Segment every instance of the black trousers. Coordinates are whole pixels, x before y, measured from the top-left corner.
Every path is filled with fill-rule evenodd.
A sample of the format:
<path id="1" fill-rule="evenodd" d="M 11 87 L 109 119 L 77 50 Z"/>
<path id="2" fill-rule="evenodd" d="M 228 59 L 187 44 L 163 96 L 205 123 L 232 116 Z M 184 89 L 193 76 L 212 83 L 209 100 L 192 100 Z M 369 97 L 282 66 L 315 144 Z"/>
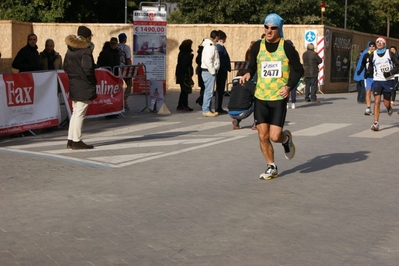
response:
<path id="1" fill-rule="evenodd" d="M 226 71 L 220 71 L 217 73 L 216 80 L 216 85 L 217 109 L 222 109 L 223 100 L 223 96 L 225 92 L 225 88 L 228 72 Z"/>

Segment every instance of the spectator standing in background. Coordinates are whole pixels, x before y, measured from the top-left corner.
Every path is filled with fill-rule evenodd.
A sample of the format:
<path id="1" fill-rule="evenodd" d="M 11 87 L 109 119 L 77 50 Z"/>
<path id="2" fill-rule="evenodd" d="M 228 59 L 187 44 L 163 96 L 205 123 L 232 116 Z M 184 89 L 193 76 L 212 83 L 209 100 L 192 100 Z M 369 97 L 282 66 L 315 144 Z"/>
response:
<path id="1" fill-rule="evenodd" d="M 217 103 L 217 107 L 216 111 L 220 114 L 227 114 L 227 111 L 223 109 L 222 104 L 223 106 L 223 98 L 225 91 L 226 82 L 228 74 L 231 70 L 231 61 L 228 53 L 225 47 L 225 43 L 227 38 L 227 36 L 224 31 L 218 30 L 219 39 L 216 45 L 219 56 L 220 63 L 220 67 L 217 73 L 216 80 L 216 87 Z"/>
<path id="2" fill-rule="evenodd" d="M 318 54 L 314 50 L 314 46 L 311 42 L 307 46 L 307 51 L 304 52 L 302 56 L 303 62 L 305 86 L 305 100 L 308 102 L 318 103 L 321 101 L 318 100 L 316 95 L 318 90 L 318 72 L 319 70 L 318 65 L 322 63 L 322 60 Z"/>
<path id="3" fill-rule="evenodd" d="M 42 69 L 40 65 L 40 58 L 39 54 L 37 50 L 38 48 L 36 44 L 37 42 L 37 36 L 32 33 L 28 35 L 27 40 L 27 45 L 20 49 L 13 61 L 12 63 L 12 67 L 19 70 L 19 72 L 37 71 Z"/>
<path id="4" fill-rule="evenodd" d="M 112 37 L 109 42 L 104 43 L 103 49 L 102 50 L 99 55 L 97 62 L 97 66 L 102 67 L 110 67 L 112 71 L 114 71 L 113 75 L 118 75 L 118 68 L 115 68 L 115 66 L 119 66 L 120 64 L 120 54 L 118 48 L 117 50 L 118 40 L 116 37 Z"/>
<path id="5" fill-rule="evenodd" d="M 39 54 L 40 58 L 40 65 L 43 70 L 55 70 L 62 69 L 62 58 L 60 54 L 54 50 L 55 45 L 53 40 L 51 39 L 47 39 L 45 43 L 45 49 Z"/>
<path id="6" fill-rule="evenodd" d="M 72 101 L 72 113 L 69 124 L 67 147 L 69 149 L 92 149 L 94 145 L 88 145 L 82 141 L 82 129 L 85 116 L 90 101 L 96 98 L 96 83 L 97 83 L 94 70 L 95 66 L 92 51 L 95 45 L 91 42 L 92 34 L 90 29 L 84 26 L 79 26 L 77 35 L 70 35 L 66 37 L 65 41 L 68 47 L 64 63 L 64 69 L 68 76 L 69 82 L 69 97 Z"/>
<path id="7" fill-rule="evenodd" d="M 194 110 L 188 106 L 188 94 L 192 94 L 192 84 L 189 83 L 192 81 L 193 71 L 192 63 L 193 59 L 192 40 L 190 39 L 186 39 L 180 44 L 178 58 L 175 73 L 176 83 L 180 85 L 181 90 L 178 103 L 177 111 L 181 112 L 192 111 Z"/>
<path id="8" fill-rule="evenodd" d="M 127 45 L 126 44 L 127 40 L 127 36 L 125 33 L 121 33 L 118 35 L 119 43 L 117 47 L 120 53 L 120 64 L 121 66 L 128 65 L 132 65 L 131 48 Z M 126 89 L 124 93 L 124 106 L 126 110 L 129 110 L 129 106 L 127 104 L 127 100 L 130 94 L 131 94 L 132 86 L 132 79 L 130 78 L 125 78 L 126 85 Z"/>

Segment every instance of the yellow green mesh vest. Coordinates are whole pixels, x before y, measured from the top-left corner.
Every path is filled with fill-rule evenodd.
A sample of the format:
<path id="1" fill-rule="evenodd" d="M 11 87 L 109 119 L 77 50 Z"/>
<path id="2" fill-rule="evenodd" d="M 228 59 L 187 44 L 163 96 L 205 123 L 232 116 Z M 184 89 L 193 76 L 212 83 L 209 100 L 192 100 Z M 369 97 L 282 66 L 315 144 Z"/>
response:
<path id="1" fill-rule="evenodd" d="M 284 51 L 284 40 L 285 39 L 281 38 L 276 52 L 270 53 L 266 50 L 265 43 L 264 39 L 261 40 L 259 52 L 257 56 L 257 73 L 258 75 L 255 93 L 255 98 L 262 100 L 280 100 L 284 99 L 279 93 L 280 88 L 284 86 L 288 83 L 289 73 L 289 61 Z"/>

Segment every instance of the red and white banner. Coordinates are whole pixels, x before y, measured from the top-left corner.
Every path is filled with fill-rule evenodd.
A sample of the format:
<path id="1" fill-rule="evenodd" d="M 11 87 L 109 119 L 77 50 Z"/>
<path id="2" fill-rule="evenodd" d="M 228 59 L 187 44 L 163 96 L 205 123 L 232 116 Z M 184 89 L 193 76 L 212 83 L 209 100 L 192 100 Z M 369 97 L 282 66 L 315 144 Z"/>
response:
<path id="1" fill-rule="evenodd" d="M 234 70 L 238 70 L 247 69 L 249 65 L 249 61 L 232 61 L 233 64 L 234 62 Z"/>
<path id="2" fill-rule="evenodd" d="M 85 117 L 88 118 L 98 117 L 115 114 L 120 114 L 124 110 L 123 105 L 123 80 L 121 76 L 114 76 L 113 73 L 106 69 L 96 69 L 95 73 L 97 81 L 96 90 L 97 94 L 97 98 L 91 101 L 88 107 L 88 109 Z M 67 75 L 64 71 L 60 70 L 58 73 L 58 77 L 60 84 L 61 90 L 63 94 L 66 105 L 67 112 L 69 117 L 71 117 L 72 106 L 72 102 L 69 96 L 69 81 Z"/>
<path id="3" fill-rule="evenodd" d="M 54 71 L 47 72 L 8 74 L 0 74 L 0 136 L 19 133 L 30 130 L 39 129 L 56 126 L 60 123 L 61 117 L 60 107 L 57 95 L 57 73 Z"/>

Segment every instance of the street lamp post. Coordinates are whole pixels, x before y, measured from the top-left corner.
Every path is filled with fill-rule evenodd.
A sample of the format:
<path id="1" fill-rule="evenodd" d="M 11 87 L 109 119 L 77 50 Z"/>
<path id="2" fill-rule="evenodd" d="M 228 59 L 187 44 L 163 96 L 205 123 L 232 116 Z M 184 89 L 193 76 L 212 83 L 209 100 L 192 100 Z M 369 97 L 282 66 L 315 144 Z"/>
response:
<path id="1" fill-rule="evenodd" d="M 125 25 L 127 22 L 127 0 L 125 0 Z"/>
<path id="2" fill-rule="evenodd" d="M 324 18 L 325 6 L 326 8 L 325 2 L 321 2 L 321 23 L 323 26 L 324 22 Z"/>
<path id="3" fill-rule="evenodd" d="M 344 29 L 346 29 L 347 19 L 347 0 L 345 0 L 345 8 L 344 23 Z"/>

